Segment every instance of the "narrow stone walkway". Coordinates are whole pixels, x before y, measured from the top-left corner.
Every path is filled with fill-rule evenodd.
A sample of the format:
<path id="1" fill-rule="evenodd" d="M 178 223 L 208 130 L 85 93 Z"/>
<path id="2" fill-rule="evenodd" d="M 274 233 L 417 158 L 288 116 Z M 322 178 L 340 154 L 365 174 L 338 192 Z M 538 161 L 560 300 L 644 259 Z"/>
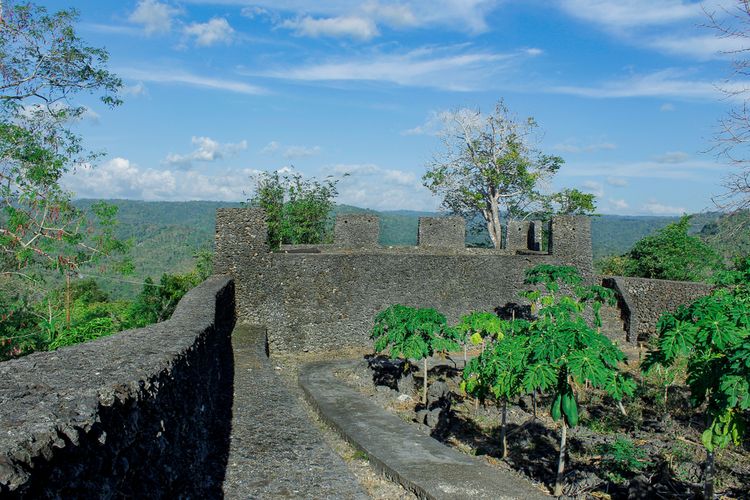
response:
<path id="1" fill-rule="evenodd" d="M 238 324 L 232 335 L 234 358 L 234 394 L 232 414 L 231 442 L 223 491 L 226 498 L 366 499 L 367 497 L 340 457 L 331 451 L 317 430 L 308 419 L 298 400 L 287 391 L 267 356 L 265 329 Z"/>
<path id="2" fill-rule="evenodd" d="M 519 475 L 491 467 L 477 459 L 463 454 L 421 433 L 396 416 L 387 412 L 354 390 L 347 387 L 333 375 L 334 369 L 354 364 L 354 361 L 313 363 L 303 367 L 300 372 L 300 383 L 311 403 L 319 412 L 322 418 L 339 431 L 346 439 L 366 453 L 371 463 L 378 469 L 421 497 L 433 499 L 468 499 L 472 498 L 493 499 L 527 499 L 548 498 L 545 494 Z"/>

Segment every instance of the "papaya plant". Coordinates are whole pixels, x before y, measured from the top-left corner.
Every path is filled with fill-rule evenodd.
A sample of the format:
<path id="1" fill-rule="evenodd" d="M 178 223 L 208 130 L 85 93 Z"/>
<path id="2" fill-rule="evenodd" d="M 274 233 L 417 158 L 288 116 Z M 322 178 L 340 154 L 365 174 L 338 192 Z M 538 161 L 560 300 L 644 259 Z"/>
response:
<path id="1" fill-rule="evenodd" d="M 423 385 L 422 404 L 427 404 L 427 389 L 428 385 L 427 374 L 427 358 L 438 352 L 457 351 L 460 347 L 457 340 L 459 335 L 456 330 L 448 326 L 445 316 L 433 308 L 416 308 L 395 304 L 380 312 L 375 317 L 371 336 L 374 340 L 374 350 L 379 353 L 388 349 L 391 358 L 402 357 L 406 359 L 423 360 Z"/>
<path id="2" fill-rule="evenodd" d="M 521 294 L 537 304 L 537 318 L 528 324 L 529 351 L 522 383 L 524 390 L 529 393 L 536 390 L 543 392 L 551 391 L 553 398 L 550 413 L 554 421 L 559 422 L 561 427 L 559 459 L 554 489 L 554 496 L 562 495 L 562 481 L 565 463 L 567 428 L 577 426 L 579 413 L 576 391 L 589 386 L 600 389 L 617 401 L 634 392 L 636 386 L 633 380 L 619 370 L 618 363 L 626 359 L 622 351 L 611 341 L 599 331 L 601 324 L 598 312 L 602 304 L 615 302 L 611 290 L 596 286 L 583 286 L 581 278 L 576 268 L 568 266 L 540 265 L 527 271 L 525 283 L 541 285 L 542 290 L 536 289 Z"/>
<path id="3" fill-rule="evenodd" d="M 482 351 L 483 353 L 487 339 L 498 338 L 502 337 L 502 321 L 495 313 L 476 311 L 462 317 L 456 328 L 462 335 L 462 340 L 464 347 L 464 361 L 467 362 L 467 346 L 469 342 L 474 345 L 482 345 Z"/>
<path id="4" fill-rule="evenodd" d="M 679 359 L 687 358 L 687 384 L 690 390 L 690 402 L 695 409 L 705 407 L 706 426 L 701 439 L 706 451 L 704 483 L 704 498 L 713 498 L 715 450 L 732 444 L 739 445 L 747 434 L 747 411 L 750 407 L 750 257 L 739 263 L 738 270 L 721 273 L 717 279 L 718 286 L 707 296 L 698 299 L 688 305 L 681 306 L 673 313 L 664 313 L 657 324 L 657 339 L 647 355 L 643 365 L 644 372 L 648 373 L 661 367 L 672 367 Z"/>
<path id="5" fill-rule="evenodd" d="M 493 396 L 502 407 L 501 428 L 502 457 L 506 458 L 508 454 L 507 439 L 507 403 L 524 393 L 523 379 L 528 359 L 530 342 L 528 336 L 524 334 L 523 321 L 502 325 L 505 334 L 501 335 L 496 341 L 491 343 L 480 355 L 470 360 L 464 368 L 462 389 L 473 396 L 482 400 L 488 395 Z"/>

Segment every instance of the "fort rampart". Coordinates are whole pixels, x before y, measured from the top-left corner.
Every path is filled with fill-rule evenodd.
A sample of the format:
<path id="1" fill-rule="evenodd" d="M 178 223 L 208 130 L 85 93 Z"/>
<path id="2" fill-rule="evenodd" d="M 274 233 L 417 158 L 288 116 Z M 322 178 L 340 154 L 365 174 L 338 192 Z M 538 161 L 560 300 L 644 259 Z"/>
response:
<path id="1" fill-rule="evenodd" d="M 49 352 L 41 352 L 0 364 L 0 498 L 181 498 L 220 498 L 225 468 L 231 418 L 233 366 L 230 334 L 234 325 L 234 286 L 230 278 L 215 276 L 186 294 L 169 321 Z"/>
<path id="2" fill-rule="evenodd" d="M 327 245 L 288 246 L 277 252 L 270 252 L 264 213 L 258 209 L 219 209 L 217 213 L 215 272 L 230 274 L 236 282 L 238 320 L 267 326 L 270 350 L 287 351 L 311 351 L 370 345 L 369 334 L 375 314 L 391 304 L 398 303 L 418 307 L 434 307 L 455 321 L 462 315 L 475 310 L 492 310 L 501 305 L 520 302 L 518 292 L 526 288 L 523 284 L 524 270 L 542 263 L 577 266 L 588 280 L 593 280 L 590 221 L 587 217 L 569 216 L 556 217 L 550 222 L 548 251 L 539 251 L 541 224 L 527 222 L 510 225 L 505 250 L 466 248 L 464 244 L 465 228 L 463 218 L 420 218 L 418 234 L 419 242 L 416 247 L 383 247 L 378 245 L 378 218 L 373 215 L 345 215 L 336 219 L 334 243 Z"/>

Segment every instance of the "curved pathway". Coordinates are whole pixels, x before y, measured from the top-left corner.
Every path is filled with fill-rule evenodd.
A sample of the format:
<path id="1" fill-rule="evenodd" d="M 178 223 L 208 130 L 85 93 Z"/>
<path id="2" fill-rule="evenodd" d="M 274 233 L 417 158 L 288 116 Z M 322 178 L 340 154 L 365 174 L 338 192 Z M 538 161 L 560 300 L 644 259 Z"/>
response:
<path id="1" fill-rule="evenodd" d="M 298 399 L 287 391 L 268 359 L 266 351 L 266 334 L 263 328 L 237 325 L 232 335 L 234 358 L 234 394 L 232 416 L 231 442 L 223 490 L 225 498 L 367 499 L 367 497 L 340 457 L 331 451 L 314 425 L 309 421 Z"/>
<path id="2" fill-rule="evenodd" d="M 524 478 L 509 471 L 498 470 L 477 459 L 463 454 L 419 432 L 412 426 L 369 400 L 353 389 L 346 386 L 332 374 L 335 370 L 356 363 L 352 361 L 314 363 L 304 366 L 300 372 L 299 381 L 309 400 L 323 418 L 356 447 L 364 451 L 375 467 L 421 497 L 436 499 L 456 499 L 479 498 L 506 499 L 513 498 L 526 499 L 549 498 Z"/>

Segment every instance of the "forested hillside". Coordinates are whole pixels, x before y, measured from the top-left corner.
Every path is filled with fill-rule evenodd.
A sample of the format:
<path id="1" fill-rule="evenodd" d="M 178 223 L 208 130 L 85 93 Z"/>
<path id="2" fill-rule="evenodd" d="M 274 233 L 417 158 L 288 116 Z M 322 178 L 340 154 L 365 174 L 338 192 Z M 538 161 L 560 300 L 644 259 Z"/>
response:
<path id="1" fill-rule="evenodd" d="M 194 254 L 201 249 L 213 249 L 215 214 L 218 207 L 240 207 L 240 203 L 201 201 L 179 202 L 150 202 L 126 200 L 108 200 L 119 208 L 117 237 L 133 240 L 132 257 L 136 273 L 129 277 L 108 274 L 101 270 L 84 271 L 91 276 L 110 276 L 101 282 L 104 288 L 118 297 L 131 298 L 140 290 L 140 283 L 148 276 L 157 278 L 164 272 L 186 272 L 194 266 Z M 678 221 L 677 217 L 616 216 L 605 215 L 592 218 L 592 233 L 594 258 L 621 254 L 630 249 L 635 242 L 672 222 Z M 418 217 L 437 214 L 428 212 L 400 211 L 379 212 L 347 205 L 337 205 L 334 213 L 375 213 L 381 218 L 381 232 L 380 241 L 382 245 L 416 245 Z M 725 250 L 725 255 L 730 249 L 750 247 L 750 239 L 746 233 L 727 234 L 718 220 L 718 214 L 697 214 L 692 221 L 692 232 L 699 233 L 717 248 Z M 486 235 L 468 234 L 467 239 L 471 244 L 487 239 Z M 76 205 L 81 208 L 89 208 L 96 200 L 77 200 Z"/>

